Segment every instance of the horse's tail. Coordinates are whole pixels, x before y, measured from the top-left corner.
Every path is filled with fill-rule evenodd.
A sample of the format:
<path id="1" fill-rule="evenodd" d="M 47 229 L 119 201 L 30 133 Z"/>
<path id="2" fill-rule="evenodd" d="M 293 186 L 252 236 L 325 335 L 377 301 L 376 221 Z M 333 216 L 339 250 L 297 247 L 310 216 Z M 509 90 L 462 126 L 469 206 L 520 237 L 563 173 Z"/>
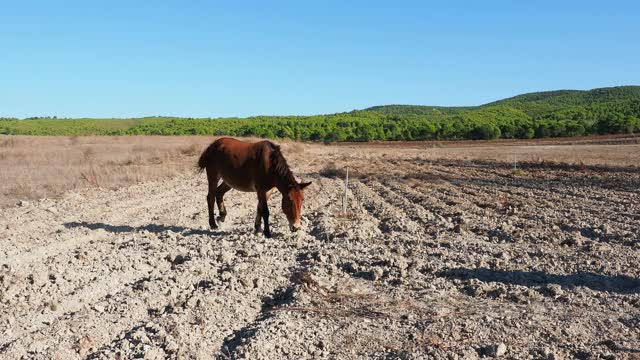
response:
<path id="1" fill-rule="evenodd" d="M 206 148 L 203 152 L 199 158 L 197 165 L 198 169 L 198 173 L 202 173 L 206 167 L 210 164 L 212 159 L 211 159 L 213 151 L 214 144 L 212 144 Z"/>

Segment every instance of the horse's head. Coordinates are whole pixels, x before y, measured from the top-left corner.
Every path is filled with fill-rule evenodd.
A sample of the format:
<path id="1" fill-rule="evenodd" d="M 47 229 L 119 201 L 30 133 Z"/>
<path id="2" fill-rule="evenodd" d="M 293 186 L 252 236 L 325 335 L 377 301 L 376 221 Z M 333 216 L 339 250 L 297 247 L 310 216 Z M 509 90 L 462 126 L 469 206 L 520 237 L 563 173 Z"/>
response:
<path id="1" fill-rule="evenodd" d="M 287 193 L 282 196 L 282 205 L 283 211 L 288 219 L 290 230 L 294 232 L 300 229 L 300 221 L 302 205 L 304 198 L 303 190 L 312 183 L 310 182 L 304 183 L 296 183 L 289 186 Z"/>

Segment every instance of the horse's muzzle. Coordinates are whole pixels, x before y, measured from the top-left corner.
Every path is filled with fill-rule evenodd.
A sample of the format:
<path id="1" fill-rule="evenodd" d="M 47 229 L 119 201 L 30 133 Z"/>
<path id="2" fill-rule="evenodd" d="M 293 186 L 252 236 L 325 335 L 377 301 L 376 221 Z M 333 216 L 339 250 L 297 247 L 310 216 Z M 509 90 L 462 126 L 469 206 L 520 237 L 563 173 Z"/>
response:
<path id="1" fill-rule="evenodd" d="M 296 231 L 300 230 L 301 226 L 299 225 L 294 224 L 290 224 L 290 229 L 292 232 L 296 232 Z"/>

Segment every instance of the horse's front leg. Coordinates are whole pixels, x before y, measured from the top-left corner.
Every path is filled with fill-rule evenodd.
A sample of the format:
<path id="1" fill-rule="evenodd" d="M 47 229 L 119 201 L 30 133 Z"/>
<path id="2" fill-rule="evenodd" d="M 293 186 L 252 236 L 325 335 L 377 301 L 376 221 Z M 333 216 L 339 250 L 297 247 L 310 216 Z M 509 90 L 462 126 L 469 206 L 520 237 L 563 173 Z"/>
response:
<path id="1" fill-rule="evenodd" d="M 256 219 L 255 228 L 256 232 L 259 232 L 260 222 L 261 218 L 264 222 L 264 229 L 263 233 L 265 237 L 270 238 L 271 236 L 269 225 L 269 213 L 267 199 L 267 192 L 263 191 L 258 191 L 258 213 Z"/>

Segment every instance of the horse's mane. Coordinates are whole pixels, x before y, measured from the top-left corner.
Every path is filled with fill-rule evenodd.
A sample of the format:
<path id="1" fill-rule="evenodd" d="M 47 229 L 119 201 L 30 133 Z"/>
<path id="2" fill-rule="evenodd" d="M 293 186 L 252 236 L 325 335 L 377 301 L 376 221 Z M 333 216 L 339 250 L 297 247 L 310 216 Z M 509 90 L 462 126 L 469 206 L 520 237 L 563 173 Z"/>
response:
<path id="1" fill-rule="evenodd" d="M 294 184 L 298 184 L 286 160 L 282 154 L 279 146 L 270 142 L 269 142 L 272 150 L 270 154 L 270 158 L 271 168 L 274 174 L 282 178 L 286 179 L 289 183 Z"/>

